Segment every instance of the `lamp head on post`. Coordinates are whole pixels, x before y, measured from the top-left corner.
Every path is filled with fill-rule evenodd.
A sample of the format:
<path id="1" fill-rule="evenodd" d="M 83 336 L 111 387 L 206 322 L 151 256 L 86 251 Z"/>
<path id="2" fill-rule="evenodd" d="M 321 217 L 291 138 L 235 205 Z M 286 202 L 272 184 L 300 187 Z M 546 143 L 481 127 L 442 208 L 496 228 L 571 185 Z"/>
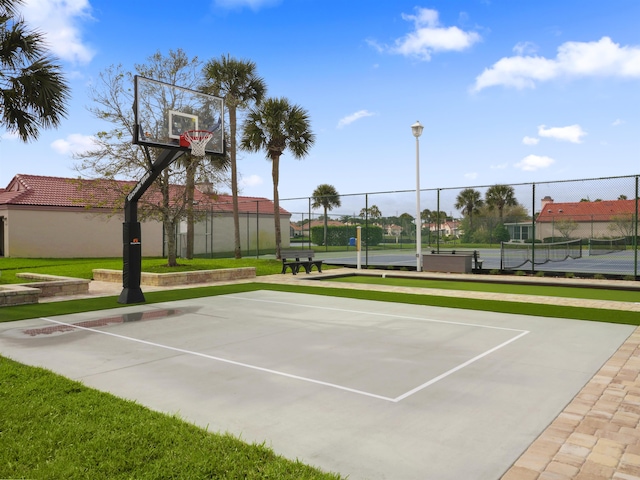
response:
<path id="1" fill-rule="evenodd" d="M 421 122 L 417 121 L 411 127 L 413 135 L 417 138 L 421 136 L 424 128 L 420 123 Z"/>

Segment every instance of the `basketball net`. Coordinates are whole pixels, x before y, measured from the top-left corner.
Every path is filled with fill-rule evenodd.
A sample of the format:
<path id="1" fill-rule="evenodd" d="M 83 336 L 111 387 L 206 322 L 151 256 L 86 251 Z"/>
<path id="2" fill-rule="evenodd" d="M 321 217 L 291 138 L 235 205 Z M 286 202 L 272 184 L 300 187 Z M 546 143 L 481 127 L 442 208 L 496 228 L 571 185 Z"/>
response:
<path id="1" fill-rule="evenodd" d="M 205 148 L 207 144 L 213 136 L 213 132 L 205 130 L 190 130 L 185 132 L 181 135 L 181 139 L 190 146 L 191 150 L 191 155 L 195 157 L 203 157 L 206 155 Z"/>

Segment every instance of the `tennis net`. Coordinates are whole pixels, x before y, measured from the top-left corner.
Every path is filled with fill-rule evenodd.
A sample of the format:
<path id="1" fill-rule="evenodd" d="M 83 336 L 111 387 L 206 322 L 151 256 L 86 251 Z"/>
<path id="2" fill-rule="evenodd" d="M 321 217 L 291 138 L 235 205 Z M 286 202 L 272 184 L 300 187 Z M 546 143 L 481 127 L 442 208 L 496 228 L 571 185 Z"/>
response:
<path id="1" fill-rule="evenodd" d="M 626 237 L 621 237 L 616 239 L 597 239 L 593 238 L 589 239 L 589 255 L 603 255 L 626 250 Z"/>
<path id="2" fill-rule="evenodd" d="M 528 263 L 539 265 L 549 262 L 557 262 L 566 260 L 570 258 L 575 259 L 582 257 L 582 241 L 580 239 L 561 242 L 547 243 L 537 243 L 531 244 L 504 242 L 501 243 L 501 270 L 514 269 L 519 268 Z"/>

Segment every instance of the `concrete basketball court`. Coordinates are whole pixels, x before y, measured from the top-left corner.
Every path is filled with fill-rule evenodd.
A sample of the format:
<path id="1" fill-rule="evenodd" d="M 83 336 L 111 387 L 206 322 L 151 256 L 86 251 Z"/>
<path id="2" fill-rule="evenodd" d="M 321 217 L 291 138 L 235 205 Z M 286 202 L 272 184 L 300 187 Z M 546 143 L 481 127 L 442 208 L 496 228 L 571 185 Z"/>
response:
<path id="1" fill-rule="evenodd" d="M 150 305 L 129 306 L 110 310 L 0 324 L 0 354 L 26 364 L 41 366 L 90 386 L 140 403 L 150 408 L 179 416 L 213 432 L 229 432 L 249 442 L 265 443 L 278 454 L 356 479 L 497 479 L 505 472 L 636 328 L 632 326 L 410 305 L 268 291 L 254 292 Z"/>

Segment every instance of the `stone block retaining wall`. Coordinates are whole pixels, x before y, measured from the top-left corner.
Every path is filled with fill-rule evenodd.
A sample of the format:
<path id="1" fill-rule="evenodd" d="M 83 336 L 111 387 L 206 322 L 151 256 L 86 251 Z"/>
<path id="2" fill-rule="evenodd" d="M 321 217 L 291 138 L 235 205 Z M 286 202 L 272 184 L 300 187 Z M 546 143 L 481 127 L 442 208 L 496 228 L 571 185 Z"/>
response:
<path id="1" fill-rule="evenodd" d="M 206 270 L 182 272 L 162 273 L 163 274 L 143 272 L 141 274 L 141 285 L 152 286 L 172 286 L 212 282 L 217 281 L 226 281 L 253 278 L 257 275 L 255 267 L 243 267 L 241 268 Z M 95 281 L 116 282 L 122 282 L 122 270 L 97 269 L 93 269 L 93 277 Z"/>

